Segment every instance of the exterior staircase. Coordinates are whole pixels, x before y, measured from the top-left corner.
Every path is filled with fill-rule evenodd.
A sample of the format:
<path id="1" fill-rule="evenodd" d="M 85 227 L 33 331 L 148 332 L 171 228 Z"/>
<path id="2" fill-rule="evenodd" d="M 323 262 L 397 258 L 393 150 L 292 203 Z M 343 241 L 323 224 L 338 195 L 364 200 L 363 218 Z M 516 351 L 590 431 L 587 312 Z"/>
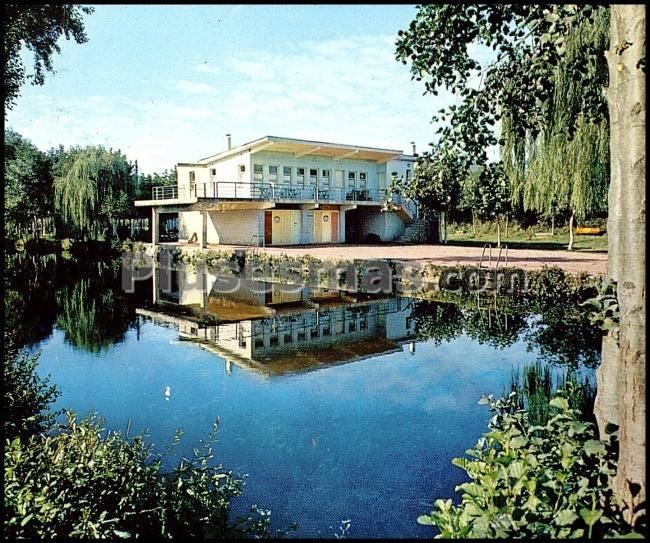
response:
<path id="1" fill-rule="evenodd" d="M 412 223 L 407 225 L 403 234 L 398 238 L 395 241 L 399 243 L 420 243 L 428 241 L 430 229 L 430 225 L 428 221 L 425 221 L 423 217 L 419 216 Z"/>

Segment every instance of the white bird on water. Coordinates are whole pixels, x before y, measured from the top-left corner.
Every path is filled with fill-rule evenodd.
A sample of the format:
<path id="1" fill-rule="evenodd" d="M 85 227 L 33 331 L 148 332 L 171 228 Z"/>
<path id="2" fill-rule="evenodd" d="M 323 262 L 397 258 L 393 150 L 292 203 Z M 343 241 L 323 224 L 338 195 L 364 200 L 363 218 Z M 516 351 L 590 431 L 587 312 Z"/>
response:
<path id="1" fill-rule="evenodd" d="M 169 400 L 169 399 L 171 395 L 171 390 L 170 386 L 166 386 L 164 391 L 165 399 L 165 400 Z"/>

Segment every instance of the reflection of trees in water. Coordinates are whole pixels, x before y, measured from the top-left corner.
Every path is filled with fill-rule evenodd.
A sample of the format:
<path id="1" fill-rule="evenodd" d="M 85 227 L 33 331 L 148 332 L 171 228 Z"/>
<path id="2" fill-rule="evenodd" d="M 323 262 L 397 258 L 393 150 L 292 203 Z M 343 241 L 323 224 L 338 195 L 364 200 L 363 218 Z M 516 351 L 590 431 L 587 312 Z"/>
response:
<path id="1" fill-rule="evenodd" d="M 513 313 L 509 314 L 488 306 L 480 308 L 464 308 L 464 331 L 471 338 L 475 340 L 480 344 L 486 344 L 496 348 L 502 349 L 511 345 L 518 341 L 522 332 L 527 328 L 527 321 L 525 315 Z"/>
<path id="2" fill-rule="evenodd" d="M 566 365 L 576 367 L 583 365 L 589 367 L 596 367 L 600 360 L 601 345 L 603 333 L 598 327 L 592 325 L 585 313 L 569 307 L 556 306 L 548 309 L 539 314 L 539 319 L 526 336 L 530 349 L 536 349 L 541 359 L 549 363 Z"/>
<path id="3" fill-rule="evenodd" d="M 462 334 L 463 330 L 463 315 L 459 306 L 454 304 L 431 301 L 419 301 L 414 304 L 411 316 L 414 320 L 416 334 L 419 339 L 432 341 L 437 345 L 451 340 Z"/>
<path id="4" fill-rule="evenodd" d="M 134 313 L 123 298 L 119 291 L 115 291 L 101 281 L 92 281 L 85 277 L 73 285 L 57 289 L 56 298 L 59 309 L 56 324 L 65 334 L 66 342 L 94 353 L 109 348 L 112 344 L 122 341 L 125 333 L 137 320 Z"/>
<path id="5" fill-rule="evenodd" d="M 112 260 L 80 259 L 67 260 L 55 254 L 41 255 L 23 253 L 5 256 L 5 311 L 7 328 L 15 331 L 17 346 L 32 346 L 49 337 L 55 324 L 64 331 L 66 340 L 75 346 L 96 352 L 122 340 L 125 332 L 137 322 L 135 312 L 127 295 L 122 292 L 120 281 L 121 263 L 119 259 Z"/>
<path id="6" fill-rule="evenodd" d="M 595 367 L 600 359 L 602 332 L 590 323 L 586 314 L 578 308 L 566 303 L 533 307 L 523 303 L 517 303 L 511 299 L 500 302 L 509 302 L 503 306 L 494 301 L 477 304 L 476 299 L 467 299 L 458 304 L 433 301 L 417 301 L 411 316 L 415 319 L 415 330 L 418 338 L 439 343 L 450 341 L 464 333 L 479 343 L 502 349 L 520 341 L 526 341 L 529 351 L 537 351 L 543 362 L 576 367 L 580 366 Z"/>

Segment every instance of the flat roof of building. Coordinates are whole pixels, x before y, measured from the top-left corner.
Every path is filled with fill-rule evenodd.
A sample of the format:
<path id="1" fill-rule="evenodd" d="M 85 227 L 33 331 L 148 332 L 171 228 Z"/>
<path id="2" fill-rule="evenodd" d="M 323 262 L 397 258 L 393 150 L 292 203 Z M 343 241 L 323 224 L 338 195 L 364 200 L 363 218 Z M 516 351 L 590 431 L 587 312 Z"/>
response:
<path id="1" fill-rule="evenodd" d="M 255 153 L 262 151 L 268 151 L 294 154 L 295 157 L 306 156 L 319 156 L 338 160 L 346 158 L 351 158 L 381 162 L 385 162 L 392 159 L 416 159 L 408 155 L 404 155 L 403 150 L 388 149 L 299 139 L 274 136 L 266 136 L 199 160 L 196 164 L 206 165 L 240 153 L 249 151 Z"/>

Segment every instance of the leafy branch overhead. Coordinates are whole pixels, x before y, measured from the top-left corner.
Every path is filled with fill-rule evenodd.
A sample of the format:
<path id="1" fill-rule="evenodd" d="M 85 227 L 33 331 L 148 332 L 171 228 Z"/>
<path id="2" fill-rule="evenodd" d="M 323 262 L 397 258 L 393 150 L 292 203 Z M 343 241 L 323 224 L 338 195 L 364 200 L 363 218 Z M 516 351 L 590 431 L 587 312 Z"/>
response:
<path id="1" fill-rule="evenodd" d="M 457 102 L 441 110 L 432 120 L 438 123 L 436 147 L 445 147 L 457 156 L 467 175 L 473 167 L 485 166 L 489 161 L 488 150 L 498 144 L 513 206 L 549 215 L 561 212 L 572 212 L 580 219 L 591 213 L 601 211 L 605 202 L 609 173 L 607 104 L 603 94 L 607 81 L 607 67 L 603 52 L 608 46 L 608 8 L 595 6 L 446 4 L 419 6 L 416 16 L 407 29 L 399 32 L 396 47 L 396 59 L 410 66 L 413 79 L 423 82 L 426 93 L 436 94 L 443 89 L 456 95 Z"/>
<path id="2" fill-rule="evenodd" d="M 11 109 L 19 95 L 21 87 L 28 81 L 35 85 L 43 85 L 46 72 L 54 72 L 53 59 L 54 53 L 60 53 L 59 38 L 63 36 L 68 40 L 72 38 L 79 44 L 87 42 L 87 38 L 84 27 L 83 16 L 93 13 L 94 8 L 87 6 L 80 6 L 72 4 L 53 4 L 33 5 L 12 3 L 4 5 L 3 21 L 5 70 L 4 83 L 5 109 Z M 32 74 L 28 72 L 21 58 L 21 52 L 23 47 L 32 52 L 34 61 Z"/>

